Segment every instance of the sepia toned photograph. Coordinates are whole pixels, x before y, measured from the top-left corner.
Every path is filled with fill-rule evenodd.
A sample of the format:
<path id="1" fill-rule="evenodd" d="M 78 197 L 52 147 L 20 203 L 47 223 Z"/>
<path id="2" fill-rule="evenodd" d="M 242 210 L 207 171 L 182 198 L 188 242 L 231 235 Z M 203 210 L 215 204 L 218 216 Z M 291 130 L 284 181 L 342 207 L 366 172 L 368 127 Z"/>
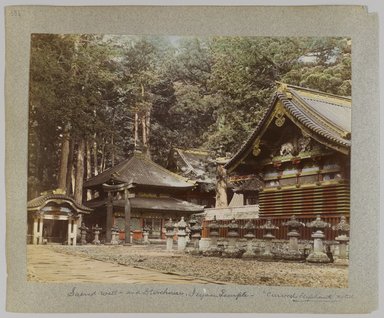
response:
<path id="1" fill-rule="evenodd" d="M 28 179 L 26 211 L 27 282 L 48 283 L 172 284 L 237 285 L 342 289 L 349 288 L 350 221 L 351 197 L 350 191 L 352 123 L 352 38 L 345 36 L 186 36 L 124 35 L 80 33 L 76 34 L 33 33 L 30 37 L 28 100 Z M 68 293 L 77 294 L 76 287 Z"/>
<path id="2" fill-rule="evenodd" d="M 377 313 L 379 302 L 379 165 L 379 87 L 378 13 L 361 6 L 13 6 L 5 8 L 5 168 L 5 212 L 3 226 L 6 259 L 3 266 L 7 313 L 80 313 L 90 317 L 95 313 L 145 313 L 163 316 L 172 313 L 225 313 L 324 314 Z"/>

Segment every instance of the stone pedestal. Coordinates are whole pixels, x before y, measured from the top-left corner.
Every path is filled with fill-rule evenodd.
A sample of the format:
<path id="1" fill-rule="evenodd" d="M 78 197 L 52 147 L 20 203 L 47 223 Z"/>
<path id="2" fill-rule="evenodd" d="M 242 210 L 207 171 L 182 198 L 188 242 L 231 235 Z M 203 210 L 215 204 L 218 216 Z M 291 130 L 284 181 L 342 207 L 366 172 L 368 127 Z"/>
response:
<path id="1" fill-rule="evenodd" d="M 192 254 L 197 255 L 201 253 L 200 249 L 199 248 L 199 242 L 201 238 L 201 232 L 202 228 L 199 222 L 194 220 L 191 223 L 191 219 L 189 223 L 190 224 L 191 238 L 191 248 L 189 252 Z"/>
<path id="2" fill-rule="evenodd" d="M 247 244 L 246 249 L 243 255 L 242 254 L 242 258 L 248 259 L 252 259 L 256 257 L 256 252 L 255 254 L 254 248 L 252 242 L 252 241 L 255 237 L 255 235 L 251 234 L 247 234 L 243 237 L 247 239 Z"/>
<path id="3" fill-rule="evenodd" d="M 271 219 L 267 219 L 266 223 L 263 225 L 259 227 L 259 228 L 264 230 L 266 234 L 264 235 L 263 236 L 265 242 L 265 246 L 264 251 L 259 257 L 263 259 L 270 260 L 274 259 L 274 255 L 272 252 L 272 240 L 276 238 L 275 237 L 271 232 L 278 229 L 278 227 L 272 224 Z"/>
<path id="4" fill-rule="evenodd" d="M 172 252 L 173 248 L 174 227 L 171 217 L 168 222 L 165 224 L 166 234 L 165 232 L 166 240 L 166 251 L 171 252 Z"/>
<path id="5" fill-rule="evenodd" d="M 203 252 L 209 249 L 209 248 L 211 244 L 211 238 L 201 238 L 199 241 L 199 250 Z"/>
<path id="6" fill-rule="evenodd" d="M 210 224 L 208 225 L 210 241 L 210 245 L 209 246 L 203 253 L 204 256 L 221 256 L 221 251 L 218 247 L 217 242 L 217 240 L 219 236 L 219 225 L 216 220 L 216 216 L 214 216 L 214 218 Z"/>
<path id="7" fill-rule="evenodd" d="M 111 228 L 111 240 L 110 244 L 113 245 L 118 245 L 119 243 L 119 229 L 115 226 Z"/>
<path id="8" fill-rule="evenodd" d="M 312 235 L 310 236 L 313 238 L 314 242 L 313 249 L 312 253 L 310 253 L 306 260 L 309 262 L 316 263 L 329 263 L 330 261 L 329 257 L 327 255 L 324 251 L 323 240 L 325 236 L 323 232 L 323 229 L 330 226 L 329 223 L 327 223 L 321 220 L 320 216 L 318 215 L 315 221 L 313 221 L 309 223 L 307 223 L 307 227 L 315 229 Z"/>
<path id="9" fill-rule="evenodd" d="M 256 256 L 252 242 L 252 241 L 255 237 L 255 235 L 253 233 L 255 229 L 255 225 L 253 224 L 251 220 L 250 220 L 245 224 L 244 228 L 247 232 L 244 236 L 247 240 L 247 244 L 246 249 L 242 256 L 242 258 L 248 259 L 252 259 L 256 257 Z"/>
<path id="10" fill-rule="evenodd" d="M 80 232 L 80 243 L 81 245 L 85 245 L 87 244 L 86 237 L 87 233 L 89 229 L 88 226 L 87 228 L 83 222 L 82 224 L 79 228 Z"/>
<path id="11" fill-rule="evenodd" d="M 182 217 L 180 221 L 177 225 L 178 229 L 177 235 L 178 239 L 177 238 L 178 247 L 178 251 L 184 251 L 187 243 L 186 238 L 187 235 L 186 230 L 187 225 L 184 219 L 184 217 Z"/>
<path id="12" fill-rule="evenodd" d="M 100 245 L 99 235 L 101 230 L 103 229 L 97 225 L 99 224 L 96 224 L 96 226 L 92 227 L 93 232 L 94 236 L 94 240 L 93 240 L 92 244 L 96 245 Z"/>
<path id="13" fill-rule="evenodd" d="M 314 239 L 314 245 L 313 252 L 308 256 L 306 260 L 309 262 L 316 263 L 328 263 L 331 261 L 330 260 L 326 253 L 324 252 L 323 239 L 325 236 L 321 230 L 319 230 L 312 234 L 312 238 Z"/>
<path id="14" fill-rule="evenodd" d="M 242 253 L 242 252 L 238 247 L 237 249 L 236 243 L 239 236 L 239 235 L 238 231 L 239 227 L 235 219 L 232 219 L 231 223 L 228 226 L 228 233 L 227 235 L 228 239 L 228 243 L 227 247 L 222 253 L 222 257 L 231 258 L 237 258 L 241 257 Z"/>
<path id="15" fill-rule="evenodd" d="M 349 237 L 345 235 L 341 235 L 335 238 L 335 240 L 339 242 L 339 253 L 338 257 L 334 262 L 335 265 L 339 265 L 348 266 L 349 264 L 349 262 L 347 252 L 347 244 L 349 241 Z"/>
<path id="16" fill-rule="evenodd" d="M 340 223 L 333 227 L 333 230 L 337 230 L 339 234 L 335 239 L 335 240 L 339 242 L 339 253 L 338 257 L 334 262 L 334 264 L 347 266 L 349 263 L 347 252 L 347 245 L 349 241 L 349 239 L 348 235 L 350 230 L 350 226 L 347 222 L 345 216 L 341 216 L 341 218 Z"/>
<path id="17" fill-rule="evenodd" d="M 143 244 L 148 245 L 150 244 L 149 237 L 149 233 L 148 231 L 144 231 L 143 234 Z"/>
<path id="18" fill-rule="evenodd" d="M 284 223 L 283 224 L 283 225 L 288 226 L 289 231 L 287 235 L 289 239 L 289 243 L 288 250 L 283 252 L 281 256 L 282 256 L 283 259 L 292 260 L 301 260 L 305 257 L 303 255 L 299 250 L 298 239 L 300 236 L 298 229 L 305 225 L 302 223 L 297 221 L 295 215 L 293 215 L 289 221 Z"/>

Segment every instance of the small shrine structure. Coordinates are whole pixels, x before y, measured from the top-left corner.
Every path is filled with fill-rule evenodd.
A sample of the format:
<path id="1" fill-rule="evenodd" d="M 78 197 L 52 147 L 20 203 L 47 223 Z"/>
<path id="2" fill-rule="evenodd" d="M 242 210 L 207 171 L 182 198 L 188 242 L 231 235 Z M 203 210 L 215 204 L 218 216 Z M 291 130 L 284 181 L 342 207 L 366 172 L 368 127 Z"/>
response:
<path id="1" fill-rule="evenodd" d="M 28 243 L 37 244 L 57 243 L 61 244 L 76 245 L 78 223 L 80 218 L 84 215 L 90 215 L 92 209 L 76 202 L 73 198 L 65 194 L 64 190 L 58 189 L 57 190 L 49 191 L 43 193 L 38 197 L 31 200 L 27 203 L 28 221 L 28 231 L 27 233 Z"/>

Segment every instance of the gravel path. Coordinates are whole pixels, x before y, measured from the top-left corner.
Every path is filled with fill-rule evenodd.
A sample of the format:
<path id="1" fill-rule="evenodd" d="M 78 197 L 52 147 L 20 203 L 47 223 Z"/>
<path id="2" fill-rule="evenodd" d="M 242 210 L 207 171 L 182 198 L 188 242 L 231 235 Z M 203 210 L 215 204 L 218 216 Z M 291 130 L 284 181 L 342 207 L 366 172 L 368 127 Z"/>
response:
<path id="1" fill-rule="evenodd" d="M 165 247 L 157 245 L 145 246 L 141 245 L 125 246 L 90 246 L 43 246 L 57 252 L 89 258 L 105 262 L 158 271 L 164 273 L 170 273 L 193 277 L 197 279 L 206 279 L 218 282 L 226 282 L 232 284 L 255 285 L 282 286 L 311 287 L 336 288 L 344 288 L 348 286 L 348 267 L 342 267 L 329 264 L 317 264 L 282 262 L 265 262 L 254 260 L 230 259 L 211 257 L 194 256 L 175 252 L 170 253 L 165 251 Z"/>

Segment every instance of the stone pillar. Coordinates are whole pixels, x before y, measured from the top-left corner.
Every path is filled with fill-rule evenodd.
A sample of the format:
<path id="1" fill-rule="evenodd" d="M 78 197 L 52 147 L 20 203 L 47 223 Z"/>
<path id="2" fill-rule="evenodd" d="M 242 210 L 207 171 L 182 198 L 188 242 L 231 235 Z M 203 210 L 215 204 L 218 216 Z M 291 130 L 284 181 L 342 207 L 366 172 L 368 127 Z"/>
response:
<path id="1" fill-rule="evenodd" d="M 330 261 L 329 257 L 327 255 L 324 251 L 323 240 L 325 236 L 323 231 L 325 228 L 330 226 L 330 224 L 325 222 L 321 220 L 320 216 L 318 215 L 316 219 L 316 220 L 306 224 L 307 227 L 312 228 L 313 228 L 313 232 L 311 236 L 314 240 L 313 251 L 314 252 L 310 253 L 306 260 L 309 262 L 318 263 L 329 263 Z"/>
<path id="2" fill-rule="evenodd" d="M 111 191 L 108 191 L 107 207 L 106 222 L 106 233 L 105 240 L 106 238 L 106 243 L 111 243 L 112 238 L 112 234 L 111 230 L 113 226 L 113 205 L 112 200 L 113 200 Z"/>
<path id="3" fill-rule="evenodd" d="M 178 229 L 177 235 L 178 237 L 177 243 L 178 241 L 178 251 L 184 251 L 186 247 L 186 234 L 187 236 L 186 230 L 187 224 L 184 219 L 184 217 L 183 216 L 177 225 Z"/>
<path id="4" fill-rule="evenodd" d="M 117 226 L 113 226 L 111 229 L 111 239 L 110 244 L 113 245 L 118 245 L 119 243 L 119 230 Z"/>
<path id="5" fill-rule="evenodd" d="M 348 266 L 349 262 L 347 252 L 347 245 L 349 241 L 349 236 L 348 236 L 350 229 L 350 225 L 346 222 L 346 218 L 345 216 L 341 216 L 341 220 L 340 221 L 337 225 L 332 227 L 332 229 L 338 231 L 338 236 L 334 239 L 339 242 L 339 253 L 338 257 L 334 262 L 335 265 L 341 265 Z"/>
<path id="6" fill-rule="evenodd" d="M 83 222 L 82 225 L 78 228 L 80 229 L 80 233 L 81 237 L 80 242 L 81 245 L 86 245 L 87 243 L 86 239 L 87 231 L 89 230 L 88 226 L 87 228 Z"/>
<path id="7" fill-rule="evenodd" d="M 72 232 L 73 218 L 71 217 L 68 218 L 67 236 L 67 245 L 71 245 L 72 243 Z"/>
<path id="8" fill-rule="evenodd" d="M 239 226 L 234 217 L 231 222 L 228 226 L 228 233 L 227 235 L 228 239 L 228 243 L 227 248 L 223 251 L 222 256 L 222 257 L 233 258 L 237 258 L 241 257 L 242 253 L 240 249 L 236 246 L 237 239 L 239 238 L 239 232 L 238 234 Z"/>
<path id="9" fill-rule="evenodd" d="M 266 259 L 273 259 L 274 257 L 273 253 L 272 252 L 272 240 L 276 238 L 275 237 L 272 233 L 272 231 L 279 229 L 277 226 L 273 225 L 270 218 L 269 218 L 264 225 L 260 226 L 259 228 L 264 230 L 265 232 L 264 236 L 263 237 L 265 241 L 265 246 L 264 253 L 260 255 L 261 258 Z"/>
<path id="10" fill-rule="evenodd" d="M 77 220 L 73 220 L 73 227 L 72 236 L 73 238 L 72 245 L 75 246 L 77 245 L 77 232 L 78 224 Z"/>
<path id="11" fill-rule="evenodd" d="M 210 222 L 208 226 L 207 226 L 209 230 L 210 244 L 209 248 L 204 251 L 203 254 L 205 256 L 220 256 L 222 251 L 218 248 L 217 243 L 217 239 L 219 236 L 219 229 L 220 227 L 218 223 L 217 224 L 216 216 L 214 216 L 213 220 Z"/>
<path id="12" fill-rule="evenodd" d="M 43 244 L 43 227 L 44 213 L 41 211 L 37 211 L 34 216 L 33 238 L 33 244 Z"/>
<path id="13" fill-rule="evenodd" d="M 287 251 L 283 252 L 282 257 L 283 259 L 292 260 L 302 260 L 303 256 L 299 249 L 298 243 L 298 239 L 300 235 L 298 231 L 300 227 L 304 226 L 304 224 L 300 222 L 296 219 L 295 215 L 292 215 L 291 219 L 283 224 L 283 225 L 288 227 L 288 233 L 287 235 L 289 239 L 289 246 Z"/>
<path id="14" fill-rule="evenodd" d="M 34 217 L 33 230 L 33 244 L 36 245 L 38 244 L 39 240 L 39 233 L 38 231 L 39 219 L 38 217 Z"/>
<path id="15" fill-rule="evenodd" d="M 168 222 L 165 224 L 166 234 L 165 232 L 166 238 L 166 251 L 167 251 L 171 252 L 173 249 L 173 243 L 174 229 L 174 225 L 171 218 L 170 218 Z"/>
<path id="16" fill-rule="evenodd" d="M 100 245 L 99 235 L 101 230 L 102 230 L 102 228 L 98 226 L 98 224 L 95 225 L 97 226 L 92 227 L 92 228 L 94 235 L 94 239 L 92 243 L 95 245 Z"/>
<path id="17" fill-rule="evenodd" d="M 242 256 L 242 258 L 249 259 L 255 258 L 256 256 L 252 243 L 252 240 L 255 238 L 254 231 L 256 227 L 255 226 L 251 220 L 250 220 L 245 224 L 244 229 L 245 229 L 247 233 L 243 237 L 247 239 L 247 245 L 245 253 Z"/>

